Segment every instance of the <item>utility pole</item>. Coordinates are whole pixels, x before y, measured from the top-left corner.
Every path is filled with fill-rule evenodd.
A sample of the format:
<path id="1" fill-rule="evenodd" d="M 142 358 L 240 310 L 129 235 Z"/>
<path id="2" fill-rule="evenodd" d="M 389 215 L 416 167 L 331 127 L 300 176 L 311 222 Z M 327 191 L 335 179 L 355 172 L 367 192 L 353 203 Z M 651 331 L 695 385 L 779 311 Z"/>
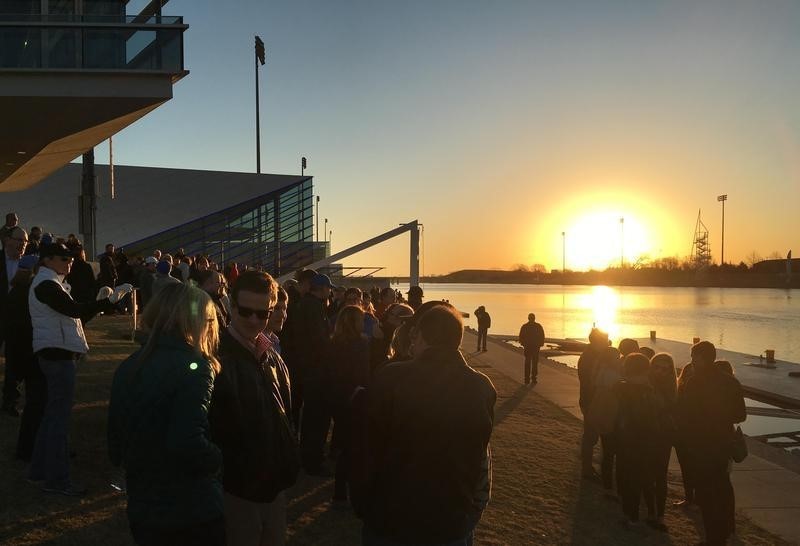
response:
<path id="1" fill-rule="evenodd" d="M 565 242 L 565 231 L 562 231 L 561 236 L 562 234 L 562 276 L 565 272 L 565 247 L 566 249 Z"/>
<path id="2" fill-rule="evenodd" d="M 316 195 L 316 221 L 315 223 L 316 227 L 316 241 L 319 241 L 319 210 L 320 196 Z"/>
<path id="3" fill-rule="evenodd" d="M 259 61 L 262 66 L 265 64 L 265 47 L 264 43 L 259 36 L 255 35 L 255 83 L 256 105 L 256 153 L 257 173 L 261 174 L 260 139 L 260 123 L 259 90 Z"/>
<path id="4" fill-rule="evenodd" d="M 724 215 L 725 207 L 725 202 L 727 199 L 727 194 L 724 194 L 717 197 L 718 202 L 721 202 L 722 206 L 722 223 L 721 256 L 721 260 L 720 264 L 724 265 L 724 246 L 725 236 L 724 238 L 725 230 L 724 232 L 725 226 L 725 213 Z"/>
<path id="5" fill-rule="evenodd" d="M 620 266 L 621 270 L 624 266 L 624 217 L 621 217 L 619 221 L 620 221 L 621 237 L 621 249 Z"/>

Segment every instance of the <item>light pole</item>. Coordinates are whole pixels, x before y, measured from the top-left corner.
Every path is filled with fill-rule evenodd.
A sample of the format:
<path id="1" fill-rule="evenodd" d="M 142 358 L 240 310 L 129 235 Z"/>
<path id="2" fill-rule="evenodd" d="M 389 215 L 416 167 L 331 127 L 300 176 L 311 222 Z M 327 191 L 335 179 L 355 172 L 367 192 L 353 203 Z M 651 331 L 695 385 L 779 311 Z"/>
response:
<path id="1" fill-rule="evenodd" d="M 316 223 L 315 221 L 316 229 L 316 240 L 319 241 L 319 208 L 320 196 L 316 196 Z"/>
<path id="2" fill-rule="evenodd" d="M 621 270 L 624 266 L 624 217 L 620 217 L 621 241 L 621 247 L 620 266 Z"/>
<path id="3" fill-rule="evenodd" d="M 256 104 L 256 147 L 257 173 L 261 173 L 260 161 L 260 119 L 259 96 L 259 70 L 258 72 L 259 62 L 263 66 L 265 63 L 265 47 L 264 43 L 259 36 L 255 35 L 255 82 Z"/>
<path id="4" fill-rule="evenodd" d="M 561 236 L 562 234 L 562 276 L 565 272 L 565 231 L 562 231 Z"/>
<path id="5" fill-rule="evenodd" d="M 721 255 L 721 265 L 724 265 L 724 239 L 725 213 L 724 215 L 725 207 L 725 202 L 727 199 L 727 194 L 717 196 L 717 201 L 722 203 L 722 232 Z"/>
<path id="6" fill-rule="evenodd" d="M 301 176 L 304 176 L 304 169 L 305 169 L 307 165 L 307 161 L 306 157 L 301 157 Z"/>
<path id="7" fill-rule="evenodd" d="M 332 248 L 332 235 L 333 231 L 332 228 L 329 232 L 329 244 Z"/>
<path id="8" fill-rule="evenodd" d="M 324 220 L 324 230 L 323 235 L 326 236 L 328 232 L 327 228 L 328 220 L 326 217 Z M 325 240 L 327 243 L 327 236 Z"/>

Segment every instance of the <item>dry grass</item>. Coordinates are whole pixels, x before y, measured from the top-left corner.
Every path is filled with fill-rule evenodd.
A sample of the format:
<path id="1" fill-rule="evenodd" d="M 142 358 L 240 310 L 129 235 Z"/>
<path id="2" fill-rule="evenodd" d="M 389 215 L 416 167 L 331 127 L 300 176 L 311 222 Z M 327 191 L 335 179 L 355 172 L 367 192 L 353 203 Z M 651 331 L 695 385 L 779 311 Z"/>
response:
<path id="1" fill-rule="evenodd" d="M 498 391 L 497 422 L 493 440 L 494 458 L 494 497 L 476 533 L 476 544 L 615 544 L 693 544 L 699 540 L 699 514 L 669 509 L 667 520 L 670 530 L 666 535 L 647 530 L 632 532 L 622 528 L 619 505 L 605 498 L 599 486 L 580 482 L 578 448 L 580 421 L 490 368 L 481 368 L 494 382 Z M 78 455 L 73 461 L 73 474 L 89 487 L 89 494 L 80 500 L 44 494 L 24 480 L 26 466 L 13 458 L 18 420 L 0 415 L 0 464 L 5 471 L 0 475 L 0 545 L 86 545 L 123 546 L 132 545 L 126 521 L 124 497 L 109 486 L 119 475 L 107 460 L 105 444 L 106 412 L 111 378 L 118 362 L 135 349 L 125 338 L 129 321 L 122 317 L 102 317 L 89 324 L 90 358 L 79 366 L 76 406 L 73 415 L 71 445 Z M 305 477 L 290 491 L 289 518 L 289 545 L 335 545 L 360 544 L 360 523 L 350 512 L 331 509 L 332 481 Z M 742 519 L 738 522 L 738 541 L 743 544 L 778 545 L 786 543 Z M 677 498 L 678 484 L 671 484 L 671 498 Z"/>

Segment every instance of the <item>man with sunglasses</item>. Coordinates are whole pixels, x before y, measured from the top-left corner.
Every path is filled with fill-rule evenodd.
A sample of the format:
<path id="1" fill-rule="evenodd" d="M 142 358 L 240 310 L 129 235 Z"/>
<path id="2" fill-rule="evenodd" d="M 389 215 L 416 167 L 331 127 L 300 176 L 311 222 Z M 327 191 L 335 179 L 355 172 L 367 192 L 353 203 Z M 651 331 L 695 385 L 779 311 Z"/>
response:
<path id="1" fill-rule="evenodd" d="M 216 379 L 209 416 L 212 439 L 222 450 L 224 467 L 223 482 L 227 545 L 232 546 L 255 544 L 284 544 L 286 527 L 286 489 L 295 483 L 299 467 L 294 433 L 290 422 L 291 404 L 289 375 L 286 366 L 264 333 L 276 303 L 278 285 L 270 275 L 253 269 L 240 274 L 233 285 L 231 296 L 232 310 L 230 326 L 220 333 L 219 359 L 223 369 Z"/>
<path id="2" fill-rule="evenodd" d="M 28 240 L 27 233 L 21 227 L 17 226 L 3 231 L 4 235 L 2 242 L 4 259 L 0 264 L 0 318 L 4 314 L 11 286 L 11 282 L 17 271 L 19 262 L 25 251 Z M 19 391 L 20 373 L 14 361 L 6 360 L 4 376 L 3 401 L 2 408 L 4 413 L 15 417 L 19 415 L 16 405 L 19 398 Z M 0 345 L 3 345 L 3 333 L 5 329 L 0 323 Z"/>

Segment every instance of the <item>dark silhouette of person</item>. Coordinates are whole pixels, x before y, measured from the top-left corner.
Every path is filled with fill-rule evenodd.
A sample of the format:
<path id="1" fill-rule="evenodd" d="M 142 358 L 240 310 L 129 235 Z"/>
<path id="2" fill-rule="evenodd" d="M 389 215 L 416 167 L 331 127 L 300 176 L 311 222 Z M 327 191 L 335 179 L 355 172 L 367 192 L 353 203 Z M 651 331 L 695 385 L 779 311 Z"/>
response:
<path id="1" fill-rule="evenodd" d="M 608 346 L 608 334 L 594 327 L 589 334 L 589 344 L 580 356 L 577 366 L 579 381 L 579 403 L 584 419 L 584 426 L 581 445 L 582 477 L 589 479 L 598 479 L 599 477 L 592 464 L 593 450 L 599 438 L 599 433 L 592 425 L 587 417 L 596 388 L 596 375 L 599 365 L 599 360 Z"/>
<path id="2" fill-rule="evenodd" d="M 486 344 L 488 334 L 488 330 L 491 326 L 491 318 L 484 306 L 479 306 L 474 312 L 478 322 L 478 328 L 477 351 L 487 351 Z"/>
<path id="3" fill-rule="evenodd" d="M 678 395 L 676 409 L 679 431 L 688 454 L 690 471 L 696 490 L 696 499 L 701 509 L 706 536 L 706 544 L 710 546 L 724 545 L 733 531 L 735 503 L 734 494 L 728 470 L 734 436 L 734 425 L 746 420 L 746 410 L 741 385 L 735 378 L 715 364 L 716 350 L 713 344 L 707 341 L 702 341 L 692 346 L 691 354 L 695 372 Z"/>
<path id="4" fill-rule="evenodd" d="M 640 500 L 644 497 L 650 518 L 655 519 L 654 494 L 654 483 L 652 469 L 652 455 L 656 441 L 658 412 L 655 392 L 649 381 L 649 359 L 640 353 L 633 352 L 624 358 L 623 367 L 624 381 L 617 383 L 615 387 L 619 400 L 619 410 L 616 429 L 618 489 L 621 499 L 623 511 L 629 525 L 638 525 Z"/>
<path id="5" fill-rule="evenodd" d="M 538 368 L 539 352 L 545 341 L 545 334 L 542 326 L 535 321 L 535 314 L 531 312 L 528 316 L 528 322 L 522 325 L 519 333 L 518 340 L 524 349 L 524 381 L 526 385 L 533 383 L 535 385 L 538 381 Z"/>
<path id="6" fill-rule="evenodd" d="M 367 390 L 368 404 L 368 457 L 367 496 L 363 508 L 364 525 L 362 542 L 365 546 L 391 544 L 472 544 L 474 530 L 488 501 L 491 480 L 489 442 L 493 427 L 496 392 L 490 380 L 467 364 L 459 350 L 463 334 L 463 324 L 459 313 L 453 307 L 440 304 L 419 315 L 412 332 L 412 361 L 389 364 L 376 374 Z"/>
<path id="7" fill-rule="evenodd" d="M 408 303 L 415 311 L 423 304 L 424 293 L 422 287 L 416 286 L 411 286 L 407 292 L 408 299 Z"/>

